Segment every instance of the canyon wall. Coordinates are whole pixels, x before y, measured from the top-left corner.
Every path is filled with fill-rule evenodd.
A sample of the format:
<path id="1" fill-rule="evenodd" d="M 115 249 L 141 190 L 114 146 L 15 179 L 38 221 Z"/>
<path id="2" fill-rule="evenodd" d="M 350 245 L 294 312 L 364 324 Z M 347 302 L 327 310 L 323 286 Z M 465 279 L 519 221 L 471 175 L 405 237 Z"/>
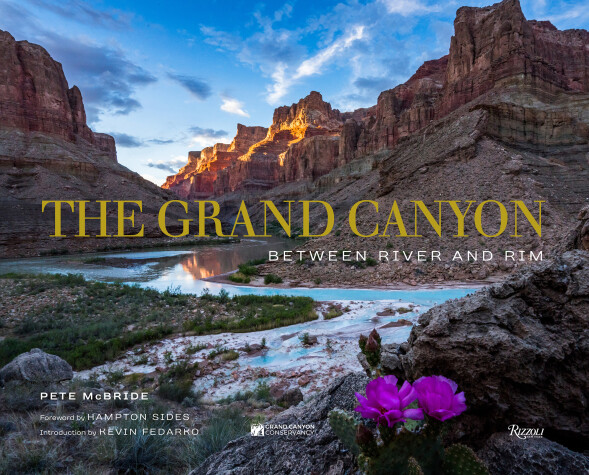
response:
<path id="1" fill-rule="evenodd" d="M 81 93 L 77 86 L 69 87 L 60 63 L 54 61 L 43 47 L 24 41 L 17 41 L 7 32 L 0 30 L 0 72 L 0 127 L 10 127 L 25 131 L 52 134 L 72 143 L 82 139 L 104 151 L 110 158 L 116 161 L 116 150 L 113 139 L 101 134 L 94 134 L 86 124 L 86 116 Z"/>
<path id="2" fill-rule="evenodd" d="M 175 198 L 172 194 L 160 188 L 118 163 L 115 142 L 113 136 L 93 132 L 87 125 L 82 93 L 76 86 L 69 87 L 61 65 L 42 47 L 25 41 L 16 41 L 8 32 L 0 31 L 0 257 L 38 255 L 43 252 L 66 252 L 76 249 L 94 249 L 107 246 L 107 239 L 76 239 L 71 237 L 77 227 L 77 216 L 69 211 L 62 214 L 62 227 L 68 238 L 53 238 L 49 236 L 54 228 L 52 205 L 42 214 L 41 200 L 141 200 L 144 204 L 142 213 L 137 215 L 135 226 L 145 225 L 145 235 L 157 237 L 157 211 L 164 201 Z M 116 226 L 116 215 L 108 215 L 109 230 Z M 88 215 L 95 215 L 96 210 L 89 205 Z M 87 224 L 91 235 L 95 227 L 93 222 Z"/>
<path id="3" fill-rule="evenodd" d="M 449 54 L 439 59 L 425 62 L 407 82 L 380 94 L 376 106 L 345 113 L 333 109 L 316 91 L 292 105 L 277 108 L 266 136 L 244 153 L 225 161 L 219 172 L 198 179 L 194 178 L 209 171 L 182 172 L 169 178 L 164 187 L 193 196 L 220 195 L 241 190 L 266 190 L 287 182 L 316 179 L 353 160 L 384 150 L 393 150 L 402 139 L 410 136 L 468 103 L 488 109 L 496 122 L 489 125 L 489 133 L 506 140 L 553 145 L 585 141 L 588 133 L 579 101 L 571 110 L 560 104 L 557 110 L 551 110 L 550 102 L 575 101 L 574 96 L 589 92 L 589 32 L 582 30 L 559 31 L 550 22 L 525 19 L 518 0 L 506 0 L 488 7 L 462 7 L 457 12 Z M 541 103 L 518 104 L 517 92 L 540 97 Z M 506 94 L 507 101 L 496 101 L 499 94 Z"/>

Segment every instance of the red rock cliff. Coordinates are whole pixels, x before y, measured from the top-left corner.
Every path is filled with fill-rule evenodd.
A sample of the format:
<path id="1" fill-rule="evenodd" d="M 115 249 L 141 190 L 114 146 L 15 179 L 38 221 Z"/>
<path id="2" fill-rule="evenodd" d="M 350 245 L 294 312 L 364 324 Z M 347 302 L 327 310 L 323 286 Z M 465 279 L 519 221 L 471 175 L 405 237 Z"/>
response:
<path id="1" fill-rule="evenodd" d="M 101 149 L 116 162 L 116 150 L 113 138 L 103 134 L 94 134 L 86 124 L 86 116 L 80 90 L 75 86 L 69 88 L 61 64 L 53 60 L 47 51 L 41 46 L 24 41 L 17 41 L 7 32 L 0 30 L 0 127 L 8 127 L 31 132 L 40 132 L 58 136 L 69 142 L 75 143 L 80 138 Z"/>
<path id="2" fill-rule="evenodd" d="M 321 94 L 314 91 L 294 105 L 276 108 L 267 136 L 220 169 L 212 181 L 206 180 L 206 193 L 222 194 L 240 189 L 267 189 L 284 182 L 315 179 L 352 160 L 380 150 L 393 149 L 401 139 L 412 135 L 434 121 L 495 90 L 503 91 L 516 89 L 516 95 L 523 97 L 524 90 L 547 94 L 575 94 L 589 92 L 589 32 L 582 30 L 559 31 L 549 22 L 525 20 L 518 0 L 505 0 L 500 3 L 484 8 L 466 7 L 458 9 L 454 25 L 455 33 L 451 40 L 449 54 L 439 59 L 425 62 L 407 82 L 381 93 L 376 106 L 342 114 L 323 101 Z M 493 121 L 488 128 L 509 139 L 515 137 L 525 141 L 557 143 L 562 140 L 574 141 L 585 134 L 577 131 L 574 118 L 563 119 L 559 113 L 532 110 L 507 104 L 488 106 Z M 167 179 L 176 181 L 178 176 Z"/>

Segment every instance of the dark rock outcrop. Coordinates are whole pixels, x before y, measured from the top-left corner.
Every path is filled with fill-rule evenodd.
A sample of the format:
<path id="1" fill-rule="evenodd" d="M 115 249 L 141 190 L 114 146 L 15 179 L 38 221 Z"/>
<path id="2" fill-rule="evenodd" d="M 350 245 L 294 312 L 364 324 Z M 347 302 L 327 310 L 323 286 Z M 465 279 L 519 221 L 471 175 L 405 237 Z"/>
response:
<path id="1" fill-rule="evenodd" d="M 0 370 L 0 382 L 17 381 L 35 383 L 43 383 L 58 382 L 73 379 L 73 374 L 72 367 L 63 359 L 55 355 L 48 354 L 37 348 L 35 348 L 26 353 L 21 354 L 1 369 Z"/>
<path id="2" fill-rule="evenodd" d="M 192 475 L 215 475 L 225 473 L 240 475 L 264 473 L 278 475 L 308 473 L 339 475 L 350 473 L 353 468 L 353 459 L 350 453 L 346 451 L 331 429 L 327 418 L 330 411 L 335 408 L 351 410 L 358 404 L 353 392 L 364 390 L 368 381 L 367 377 L 359 373 L 351 373 L 340 378 L 331 386 L 304 404 L 294 406 L 267 422 L 267 424 L 314 424 L 314 434 L 309 436 L 273 436 L 255 437 L 248 435 L 230 442 L 222 451 L 211 456 L 200 466 L 191 472 Z"/>
<path id="3" fill-rule="evenodd" d="M 559 444 L 544 438 L 530 438 L 523 440 L 505 433 L 500 433 L 492 435 L 479 452 L 478 456 L 486 463 L 492 475 L 542 475 L 565 474 L 580 474 L 589 472 L 589 457 L 578 452 L 574 452 Z"/>
<path id="4" fill-rule="evenodd" d="M 414 327 L 408 341 L 400 345 L 386 346 L 383 357 L 386 370 L 403 379 L 414 380 L 424 375 L 441 374 L 453 379 L 466 394 L 468 410 L 458 423 L 457 432 L 473 441 L 481 441 L 493 433 L 505 431 L 510 424 L 544 428 L 546 437 L 572 448 L 586 447 L 589 442 L 589 322 L 589 254 L 584 251 L 571 251 L 553 259 L 519 271 L 504 282 L 484 289 L 470 296 L 434 307 L 419 318 L 419 325 Z"/>

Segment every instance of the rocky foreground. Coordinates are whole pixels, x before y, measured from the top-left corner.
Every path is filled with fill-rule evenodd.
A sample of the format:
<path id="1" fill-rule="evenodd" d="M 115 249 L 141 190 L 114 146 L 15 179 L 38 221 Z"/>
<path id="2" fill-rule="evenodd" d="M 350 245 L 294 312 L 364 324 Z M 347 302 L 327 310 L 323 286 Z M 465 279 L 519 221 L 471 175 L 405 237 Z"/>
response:
<path id="1" fill-rule="evenodd" d="M 589 439 L 589 414 L 587 401 L 589 373 L 589 254 L 586 250 L 572 250 L 554 259 L 517 272 L 504 282 L 484 289 L 472 295 L 434 307 L 420 317 L 407 342 L 400 345 L 383 345 L 382 372 L 412 381 L 424 375 L 443 374 L 455 380 L 466 396 L 468 410 L 458 418 L 446 437 L 448 441 L 460 441 L 474 448 L 493 474 L 586 473 L 589 468 L 589 456 L 585 452 Z M 314 436 L 291 439 L 280 437 L 259 438 L 246 436 L 229 444 L 220 452 L 212 456 L 192 473 L 232 473 L 236 474 L 273 473 L 316 473 L 345 474 L 354 469 L 354 460 L 337 438 L 327 422 L 327 414 L 334 408 L 351 409 L 357 404 L 352 393 L 364 390 L 366 379 L 362 374 L 348 374 L 315 398 L 282 413 L 269 423 L 315 424 Z M 508 426 L 544 428 L 543 438 L 522 440 L 510 434 Z M 359 358 L 364 367 L 369 368 L 361 352 Z"/>

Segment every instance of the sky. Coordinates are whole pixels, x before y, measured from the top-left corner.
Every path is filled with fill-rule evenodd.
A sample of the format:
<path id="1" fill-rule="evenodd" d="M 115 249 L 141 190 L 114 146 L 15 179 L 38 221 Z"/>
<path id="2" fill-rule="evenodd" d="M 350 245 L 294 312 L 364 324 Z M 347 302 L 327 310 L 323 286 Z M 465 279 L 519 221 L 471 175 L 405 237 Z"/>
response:
<path id="1" fill-rule="evenodd" d="M 94 131 L 109 133 L 115 137 L 119 162 L 157 184 L 186 164 L 188 152 L 221 142 L 229 143 L 235 134 L 237 124 L 270 126 L 275 107 L 296 102 L 313 90 L 321 92 L 324 99 L 342 111 L 374 105 L 380 92 L 405 82 L 423 62 L 447 54 L 456 10 L 461 6 L 485 6 L 492 1 L 386 0 L 309 1 L 303 0 L 262 2 L 123 0 L 0 0 L 0 29 L 8 31 L 17 39 L 40 44 L 62 65 L 70 87 L 76 84 L 82 92 L 89 125 Z M 589 28 L 589 10 L 585 0 L 520 0 L 527 19 L 548 19 L 560 29 Z"/>

